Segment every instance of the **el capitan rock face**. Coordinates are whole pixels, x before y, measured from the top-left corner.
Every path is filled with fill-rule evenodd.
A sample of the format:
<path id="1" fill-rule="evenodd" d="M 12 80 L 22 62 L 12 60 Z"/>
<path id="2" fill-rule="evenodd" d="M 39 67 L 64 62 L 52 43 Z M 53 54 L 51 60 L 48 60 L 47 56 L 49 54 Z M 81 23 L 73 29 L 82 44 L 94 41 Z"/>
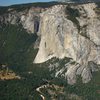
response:
<path id="1" fill-rule="evenodd" d="M 58 5 L 54 6 L 51 8 L 42 13 L 41 14 L 40 26 L 39 33 L 41 35 L 41 39 L 39 47 L 39 50 L 36 57 L 34 61 L 36 63 L 40 63 L 44 62 L 53 57 L 59 58 L 61 59 L 65 57 L 72 58 L 75 62 L 79 63 L 77 64 L 68 66 L 67 70 L 65 73 L 65 78 L 66 76 L 69 84 L 74 84 L 76 81 L 76 73 L 81 74 L 83 82 L 86 83 L 90 80 L 91 80 L 92 74 L 91 76 L 91 71 L 90 66 L 95 66 L 93 65 L 89 65 L 89 62 L 93 62 L 97 64 L 100 64 L 100 20 L 97 18 L 100 17 L 96 14 L 94 9 L 98 6 L 93 3 L 90 4 L 86 4 L 74 6 Z"/>
<path id="2" fill-rule="evenodd" d="M 91 80 L 92 76 L 91 72 L 93 71 L 97 71 L 100 64 L 100 18 L 99 11 L 100 9 L 98 5 L 94 3 L 89 3 L 87 4 L 67 4 L 65 5 L 61 4 L 55 5 L 51 7 L 45 8 L 37 8 L 33 7 L 28 10 L 27 9 L 23 11 L 19 12 L 14 11 L 7 14 L 3 15 L 0 16 L 0 21 L 1 23 L 22 24 L 23 27 L 30 33 L 36 33 L 40 39 L 39 38 L 40 42 L 38 40 L 39 45 L 38 47 L 39 49 L 34 61 L 34 63 L 42 63 L 54 57 L 61 59 L 66 58 L 64 57 L 71 58 L 74 62 L 75 60 L 75 64 L 71 64 L 71 61 L 62 68 L 56 71 L 55 73 L 55 77 L 59 77 L 60 76 L 58 75 L 63 73 L 64 78 L 67 79 L 69 84 L 74 84 L 76 81 L 76 75 L 81 75 L 84 84 Z"/>

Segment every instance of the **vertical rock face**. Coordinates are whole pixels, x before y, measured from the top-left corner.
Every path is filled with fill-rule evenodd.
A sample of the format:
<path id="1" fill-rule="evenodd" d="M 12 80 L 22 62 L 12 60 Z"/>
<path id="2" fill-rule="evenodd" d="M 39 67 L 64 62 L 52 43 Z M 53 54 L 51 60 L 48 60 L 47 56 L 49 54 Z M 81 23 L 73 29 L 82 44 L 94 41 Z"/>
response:
<path id="1" fill-rule="evenodd" d="M 76 74 L 78 74 L 82 76 L 82 79 L 84 83 L 86 83 L 90 80 L 91 80 L 92 75 L 91 74 L 91 68 L 93 69 L 93 67 L 89 68 L 91 67 L 89 66 L 95 66 L 92 64 L 89 65 L 89 62 L 92 62 L 98 65 L 99 63 L 100 65 L 100 20 L 97 18 L 100 17 L 96 14 L 95 9 L 97 9 L 97 5 L 93 3 L 89 4 L 86 4 L 74 6 L 72 5 L 68 6 L 64 5 L 57 5 L 50 8 L 41 14 L 40 27 L 38 34 L 40 34 L 41 38 L 40 44 L 39 46 L 39 50 L 36 57 L 34 61 L 36 63 L 40 63 L 44 62 L 53 57 L 60 58 L 69 57 L 67 58 L 72 58 L 76 63 L 76 64 L 72 66 L 73 65 L 68 66 L 65 76 L 67 79 L 69 84 L 74 84 L 76 81 Z"/>

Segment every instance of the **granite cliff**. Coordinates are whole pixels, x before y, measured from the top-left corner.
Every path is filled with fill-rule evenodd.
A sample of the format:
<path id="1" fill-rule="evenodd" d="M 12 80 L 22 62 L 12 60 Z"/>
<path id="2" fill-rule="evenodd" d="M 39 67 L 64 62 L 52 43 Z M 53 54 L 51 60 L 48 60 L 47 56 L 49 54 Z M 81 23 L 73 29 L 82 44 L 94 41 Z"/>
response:
<path id="1" fill-rule="evenodd" d="M 37 48 L 39 48 L 38 52 L 35 58 L 34 63 L 41 63 L 45 62 L 50 59 L 55 57 L 60 59 L 64 59 L 66 57 L 72 59 L 69 63 L 67 63 L 60 69 L 55 71 L 55 77 L 59 77 L 59 74 L 65 78 L 66 79 L 67 79 L 69 84 L 73 84 L 76 83 L 76 76 L 79 75 L 83 78 L 82 79 L 83 83 L 86 83 L 90 81 L 92 77 L 92 72 L 95 71 L 99 70 L 100 64 L 100 5 L 97 3 L 89 3 L 85 4 L 59 4 L 48 7 L 42 8 L 44 7 L 31 7 L 30 9 L 26 9 L 22 11 L 17 12 L 17 11 L 11 8 L 8 9 L 7 13 L 0 15 L 0 23 L 3 24 L 3 23 L 7 24 L 9 23 L 19 25 L 17 24 L 22 24 L 23 28 L 27 30 L 29 33 L 36 34 L 38 35 L 38 39 L 36 42 Z M 72 62 L 76 62 L 73 65 Z"/>
<path id="2" fill-rule="evenodd" d="M 34 62 L 37 63 L 41 63 L 50 59 L 53 57 L 55 57 L 61 59 L 65 57 L 72 58 L 76 63 L 73 65 L 68 65 L 64 66 L 67 68 L 63 68 L 58 71 L 57 71 L 55 76 L 57 76 L 60 74 L 64 74 L 64 77 L 67 78 L 69 84 L 74 84 L 76 81 L 76 74 L 80 74 L 82 77 L 83 82 L 86 83 L 90 80 L 91 80 L 92 74 L 91 76 L 91 71 L 97 70 L 97 68 L 100 63 L 100 21 L 99 17 L 100 17 L 96 12 L 97 5 L 93 3 L 89 4 L 86 4 L 74 6 L 64 5 L 60 5 L 54 6 L 51 8 L 50 8 L 41 14 L 40 27 L 39 32 L 38 32 L 41 36 L 41 42 L 40 40 L 39 50 Z M 64 70 L 67 69 L 67 71 Z"/>

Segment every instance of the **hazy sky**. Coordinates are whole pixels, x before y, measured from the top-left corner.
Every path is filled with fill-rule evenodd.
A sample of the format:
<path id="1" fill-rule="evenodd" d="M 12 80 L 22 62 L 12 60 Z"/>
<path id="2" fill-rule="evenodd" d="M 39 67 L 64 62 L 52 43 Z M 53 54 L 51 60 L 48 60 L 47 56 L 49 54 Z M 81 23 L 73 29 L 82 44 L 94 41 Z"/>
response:
<path id="1" fill-rule="evenodd" d="M 43 2 L 54 1 L 52 0 L 0 0 L 0 6 L 6 6 L 14 4 L 18 4 L 25 3 L 38 2 Z"/>

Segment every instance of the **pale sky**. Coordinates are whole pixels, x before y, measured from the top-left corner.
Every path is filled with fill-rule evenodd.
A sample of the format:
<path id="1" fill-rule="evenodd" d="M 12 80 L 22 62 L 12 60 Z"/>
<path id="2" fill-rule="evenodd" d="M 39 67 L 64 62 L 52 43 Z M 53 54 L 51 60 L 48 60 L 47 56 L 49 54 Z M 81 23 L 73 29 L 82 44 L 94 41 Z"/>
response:
<path id="1" fill-rule="evenodd" d="M 0 6 L 6 6 L 16 4 L 28 3 L 39 2 L 45 2 L 54 1 L 52 0 L 0 0 Z"/>

